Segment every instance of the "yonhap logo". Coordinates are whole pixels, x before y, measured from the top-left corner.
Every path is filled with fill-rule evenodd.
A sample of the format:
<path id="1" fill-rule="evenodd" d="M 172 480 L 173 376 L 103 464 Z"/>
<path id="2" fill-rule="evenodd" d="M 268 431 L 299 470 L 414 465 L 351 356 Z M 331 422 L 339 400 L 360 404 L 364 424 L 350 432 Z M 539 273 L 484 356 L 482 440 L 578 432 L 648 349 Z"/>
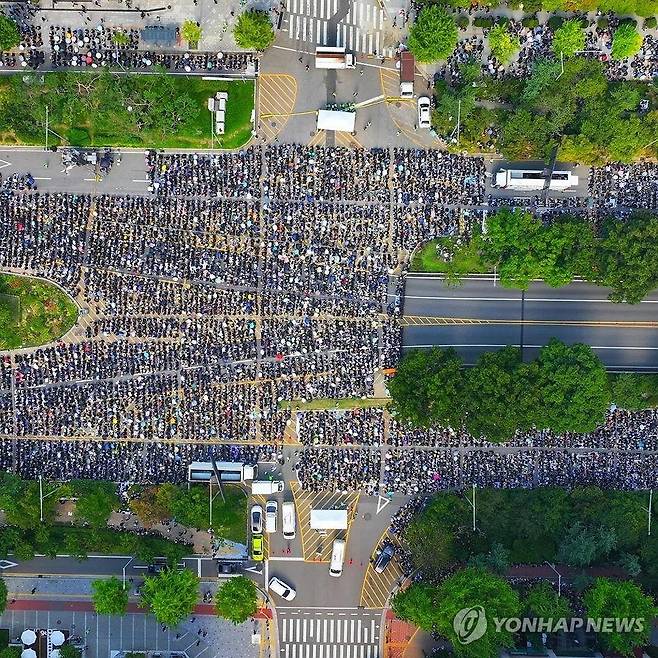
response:
<path id="1" fill-rule="evenodd" d="M 458 639 L 460 643 L 466 645 L 479 639 L 485 634 L 487 627 L 487 620 L 483 606 L 472 606 L 474 607 L 461 609 L 455 616 L 453 622 L 453 627 Z"/>

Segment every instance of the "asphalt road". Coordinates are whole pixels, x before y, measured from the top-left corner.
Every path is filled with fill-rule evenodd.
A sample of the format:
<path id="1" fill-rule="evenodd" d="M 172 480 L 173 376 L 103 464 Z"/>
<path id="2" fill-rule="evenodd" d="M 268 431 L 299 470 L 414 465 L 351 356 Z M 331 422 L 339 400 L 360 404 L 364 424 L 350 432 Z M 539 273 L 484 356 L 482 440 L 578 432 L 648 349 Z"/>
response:
<path id="1" fill-rule="evenodd" d="M 609 369 L 658 371 L 658 293 L 654 292 L 641 303 L 634 305 L 612 303 L 607 298 L 608 290 L 582 282 L 575 282 L 563 288 L 553 289 L 541 283 L 534 283 L 526 293 L 501 287 L 492 276 L 468 277 L 460 287 L 448 287 L 440 277 L 420 275 L 406 277 L 404 315 L 465 320 L 444 325 L 409 326 L 404 329 L 403 342 L 404 347 L 454 346 L 468 364 L 473 364 L 481 353 L 509 345 L 523 345 L 525 359 L 536 356 L 539 348 L 554 337 L 569 343 L 582 342 L 590 345 Z M 657 323 L 656 326 L 632 326 L 637 323 Z"/>

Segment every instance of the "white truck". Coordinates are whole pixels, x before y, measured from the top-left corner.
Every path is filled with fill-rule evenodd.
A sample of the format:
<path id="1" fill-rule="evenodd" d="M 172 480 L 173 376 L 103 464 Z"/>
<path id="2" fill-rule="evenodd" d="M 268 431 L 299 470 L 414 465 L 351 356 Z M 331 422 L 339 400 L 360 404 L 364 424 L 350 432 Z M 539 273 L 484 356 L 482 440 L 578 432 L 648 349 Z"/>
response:
<path id="1" fill-rule="evenodd" d="M 251 488 L 252 494 L 270 495 L 271 494 L 281 492 L 284 490 L 285 484 L 283 480 L 256 480 L 251 482 Z"/>
<path id="2" fill-rule="evenodd" d="M 317 69 L 335 69 L 339 70 L 356 68 L 356 57 L 351 53 L 346 52 L 345 47 L 337 47 L 317 46 L 315 56 L 315 65 Z"/>
<path id="3" fill-rule="evenodd" d="M 399 64 L 400 78 L 400 98 L 414 98 L 415 60 L 414 55 L 409 51 L 402 51 L 400 54 Z"/>

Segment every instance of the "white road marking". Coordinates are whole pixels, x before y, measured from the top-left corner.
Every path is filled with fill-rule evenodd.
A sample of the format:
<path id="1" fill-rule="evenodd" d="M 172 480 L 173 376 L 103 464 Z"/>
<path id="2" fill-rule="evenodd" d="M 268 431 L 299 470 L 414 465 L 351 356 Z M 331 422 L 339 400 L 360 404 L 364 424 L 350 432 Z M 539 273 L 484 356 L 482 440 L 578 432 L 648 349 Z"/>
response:
<path id="1" fill-rule="evenodd" d="M 447 300 L 452 301 L 462 301 L 521 302 L 521 297 L 475 297 L 433 296 L 417 296 L 405 295 L 405 299 L 414 299 L 443 301 Z M 562 303 L 566 302 L 587 303 L 606 303 L 619 304 L 606 298 L 596 299 L 558 298 L 549 298 L 531 297 L 525 296 L 525 302 L 537 302 L 544 303 L 557 302 Z M 638 303 L 658 304 L 658 300 L 643 300 Z"/>
<path id="2" fill-rule="evenodd" d="M 426 345 L 405 345 L 406 348 L 421 348 L 444 347 L 457 347 L 464 348 L 471 347 L 494 348 L 502 348 L 511 344 L 428 344 Z M 602 346 L 590 345 L 591 348 L 597 350 L 633 350 L 658 351 L 658 347 L 640 346 Z M 538 349 L 544 347 L 544 345 L 540 345 L 524 344 L 524 348 Z M 512 343 L 511 346 L 519 347 L 519 344 Z"/>

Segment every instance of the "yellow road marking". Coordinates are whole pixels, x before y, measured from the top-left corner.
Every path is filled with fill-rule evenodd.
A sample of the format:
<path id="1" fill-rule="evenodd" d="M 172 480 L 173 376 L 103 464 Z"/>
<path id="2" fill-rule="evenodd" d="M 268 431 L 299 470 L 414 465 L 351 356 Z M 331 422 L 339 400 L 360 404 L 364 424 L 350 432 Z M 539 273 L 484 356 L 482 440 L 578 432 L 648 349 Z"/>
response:
<path id="1" fill-rule="evenodd" d="M 272 73 L 260 75 L 258 92 L 259 98 L 259 114 L 258 119 L 259 129 L 265 136 L 267 141 L 273 140 L 285 126 L 294 108 L 297 96 L 297 83 L 294 77 L 287 74 Z M 285 119 L 273 126 L 266 119 L 280 117 Z"/>
<path id="2" fill-rule="evenodd" d="M 385 570 L 381 575 L 375 572 L 373 562 L 378 549 L 385 541 L 393 544 L 397 549 L 401 548 L 399 540 L 386 529 L 382 534 L 371 556 L 361 589 L 360 605 L 366 608 L 377 609 L 384 607 L 395 584 L 400 582 L 404 576 L 396 553 Z"/>

